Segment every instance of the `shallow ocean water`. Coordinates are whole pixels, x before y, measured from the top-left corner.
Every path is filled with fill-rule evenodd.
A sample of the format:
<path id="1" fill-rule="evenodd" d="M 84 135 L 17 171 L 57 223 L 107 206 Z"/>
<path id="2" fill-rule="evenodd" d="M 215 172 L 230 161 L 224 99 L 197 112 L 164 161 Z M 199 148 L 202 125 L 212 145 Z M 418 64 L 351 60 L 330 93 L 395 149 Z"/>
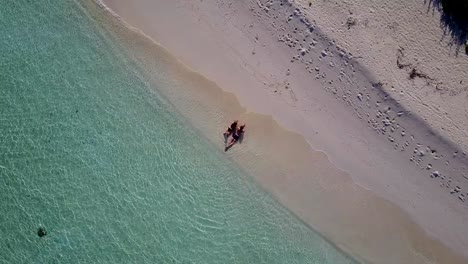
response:
<path id="1" fill-rule="evenodd" d="M 351 259 L 340 252 L 284 208 L 254 183 L 252 179 L 185 121 L 158 91 L 158 87 L 150 86 L 133 62 L 107 37 L 113 32 L 107 32 L 89 16 L 79 1 L 32 1 L 20 0 L 3 3 L 0 13 L 0 139 L 0 249 L 0 263 L 354 263 Z M 36 235 L 39 227 L 47 229 L 47 235 L 43 237 Z"/>

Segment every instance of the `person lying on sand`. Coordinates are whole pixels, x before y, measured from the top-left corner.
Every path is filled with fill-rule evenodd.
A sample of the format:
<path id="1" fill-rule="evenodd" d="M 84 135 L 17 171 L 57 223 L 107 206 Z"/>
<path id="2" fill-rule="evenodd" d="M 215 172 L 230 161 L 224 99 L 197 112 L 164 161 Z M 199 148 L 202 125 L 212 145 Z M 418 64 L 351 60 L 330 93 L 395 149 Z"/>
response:
<path id="1" fill-rule="evenodd" d="M 232 135 L 232 139 L 228 146 L 225 147 L 225 151 L 226 151 L 231 147 L 238 141 L 239 141 L 245 132 L 245 126 L 247 125 L 243 124 L 245 125 L 240 126 L 238 130 Z"/>
<path id="2" fill-rule="evenodd" d="M 227 140 L 228 137 L 236 132 L 237 128 L 238 120 L 235 120 L 227 129 L 224 133 L 225 140 Z"/>

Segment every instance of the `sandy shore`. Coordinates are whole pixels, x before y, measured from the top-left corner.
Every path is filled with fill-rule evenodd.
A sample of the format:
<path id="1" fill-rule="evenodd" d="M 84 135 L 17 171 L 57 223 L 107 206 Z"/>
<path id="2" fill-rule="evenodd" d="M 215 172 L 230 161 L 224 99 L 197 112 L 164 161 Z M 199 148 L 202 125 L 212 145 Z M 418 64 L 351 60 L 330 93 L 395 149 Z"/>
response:
<path id="1" fill-rule="evenodd" d="M 227 153 L 239 163 L 287 207 L 342 249 L 364 261 L 379 263 L 467 263 L 461 256 L 468 247 L 468 202 L 464 201 L 467 194 L 466 163 L 460 130 L 445 121 L 447 136 L 429 124 L 445 122 L 436 115 L 422 115 L 416 109 L 424 109 L 424 101 L 413 99 L 412 88 L 392 72 L 372 62 L 372 57 L 357 60 L 353 49 L 363 44 L 352 40 L 345 34 L 334 36 L 322 21 L 333 21 L 341 15 L 330 11 L 321 13 L 321 21 L 313 22 L 308 5 L 290 4 L 286 1 L 201 1 L 139 1 L 105 0 L 106 4 L 127 22 L 164 46 L 182 62 L 177 62 L 160 47 L 130 32 L 122 32 L 130 51 L 146 68 L 149 74 L 166 74 L 173 90 L 165 92 L 170 101 L 203 132 L 217 143 L 221 143 L 219 132 L 230 119 L 239 118 L 248 122 L 248 136 L 245 143 Z M 402 81 L 397 92 L 410 95 L 402 101 L 389 91 L 387 80 Z M 447 54 L 445 65 L 460 58 Z M 369 54 L 378 54 L 379 45 L 373 45 Z M 160 68 L 161 60 L 168 66 Z M 192 73 L 186 66 L 197 71 Z"/>

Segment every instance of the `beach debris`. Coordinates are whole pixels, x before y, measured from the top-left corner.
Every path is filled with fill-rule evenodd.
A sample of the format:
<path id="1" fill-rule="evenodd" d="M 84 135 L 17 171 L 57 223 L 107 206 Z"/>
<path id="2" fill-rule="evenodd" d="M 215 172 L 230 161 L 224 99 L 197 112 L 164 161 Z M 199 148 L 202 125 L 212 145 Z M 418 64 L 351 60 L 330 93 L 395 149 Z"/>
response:
<path id="1" fill-rule="evenodd" d="M 43 237 L 47 235 L 47 232 L 45 228 L 41 227 L 39 227 L 37 231 L 37 234 L 39 237 Z"/>
<path id="2" fill-rule="evenodd" d="M 415 67 L 413 67 L 410 72 L 409 74 L 409 78 L 411 79 L 415 79 L 413 78 L 417 77 L 429 80 L 434 80 L 426 74 L 421 72 L 422 71 L 420 71 Z"/>
<path id="3" fill-rule="evenodd" d="M 346 22 L 346 25 L 348 30 L 352 27 L 357 24 L 357 20 L 353 17 L 352 16 L 348 17 L 348 18 Z"/>
<path id="4" fill-rule="evenodd" d="M 431 178 L 435 178 L 440 177 L 440 175 L 439 171 L 435 171 L 431 173 Z"/>
<path id="5" fill-rule="evenodd" d="M 426 167 L 427 171 L 428 170 L 432 169 L 432 164 L 428 164 Z"/>

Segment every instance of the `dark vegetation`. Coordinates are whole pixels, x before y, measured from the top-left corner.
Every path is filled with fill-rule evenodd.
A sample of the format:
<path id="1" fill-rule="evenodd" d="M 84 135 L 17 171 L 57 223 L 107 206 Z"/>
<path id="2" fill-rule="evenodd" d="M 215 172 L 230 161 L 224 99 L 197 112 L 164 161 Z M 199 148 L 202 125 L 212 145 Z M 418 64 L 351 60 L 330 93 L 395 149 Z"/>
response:
<path id="1" fill-rule="evenodd" d="M 441 10 L 442 14 L 441 21 L 441 25 L 444 29 L 447 35 L 450 35 L 452 43 L 458 47 L 463 46 L 467 54 L 468 52 L 468 42 L 467 44 L 468 36 L 468 0 L 424 0 L 429 2 L 429 7 L 435 8 Z"/>
<path id="2" fill-rule="evenodd" d="M 468 0 L 440 0 L 441 4 L 444 14 L 446 14 L 457 20 L 465 20 L 465 23 L 468 18 Z"/>

